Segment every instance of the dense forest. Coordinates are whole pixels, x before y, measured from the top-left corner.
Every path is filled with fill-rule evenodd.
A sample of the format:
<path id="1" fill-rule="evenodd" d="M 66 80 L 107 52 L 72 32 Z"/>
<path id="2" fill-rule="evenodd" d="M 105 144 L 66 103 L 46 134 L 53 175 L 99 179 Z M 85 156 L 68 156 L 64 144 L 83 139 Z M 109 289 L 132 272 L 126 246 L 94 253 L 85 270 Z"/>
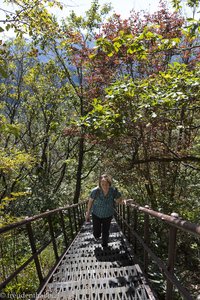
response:
<path id="1" fill-rule="evenodd" d="M 200 1 L 188 0 L 187 5 L 194 12 L 190 18 L 185 18 L 182 13 L 182 1 L 170 1 L 175 10 L 168 9 L 167 3 L 161 1 L 157 11 L 153 13 L 131 11 L 128 19 L 122 19 L 120 15 L 113 13 L 110 5 L 99 6 L 98 0 L 93 1 L 90 9 L 82 17 L 72 13 L 60 22 L 48 11 L 48 7 L 57 6 L 62 9 L 62 4 L 57 1 L 21 0 L 14 1 L 8 0 L 8 4 L 14 2 L 18 7 L 15 13 L 5 10 L 5 18 L 0 29 L 1 33 L 14 29 L 16 37 L 9 40 L 1 38 L 0 53 L 0 226 L 32 215 L 87 199 L 90 189 L 96 185 L 100 173 L 107 172 L 113 176 L 114 183 L 122 192 L 125 198 L 131 198 L 141 205 L 148 205 L 155 210 L 168 214 L 175 211 L 183 218 L 195 223 L 200 222 L 200 154 L 200 63 L 200 23 L 195 19 Z M 193 248 L 197 247 L 197 243 L 193 242 Z M 184 251 L 187 255 L 187 244 Z"/>

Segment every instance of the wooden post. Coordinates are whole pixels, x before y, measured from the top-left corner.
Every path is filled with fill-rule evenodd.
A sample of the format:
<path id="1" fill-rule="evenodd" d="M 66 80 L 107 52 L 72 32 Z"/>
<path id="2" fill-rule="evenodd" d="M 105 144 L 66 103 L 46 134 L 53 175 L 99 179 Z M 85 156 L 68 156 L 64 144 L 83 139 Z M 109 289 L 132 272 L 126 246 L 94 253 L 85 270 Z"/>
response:
<path id="1" fill-rule="evenodd" d="M 137 231 L 138 217 L 137 211 L 138 210 L 134 209 L 134 221 L 133 228 L 136 233 Z M 137 251 L 137 239 L 134 235 L 134 252 L 136 255 Z"/>
<path id="2" fill-rule="evenodd" d="M 81 226 L 81 216 L 80 218 L 81 214 L 79 210 L 80 209 L 79 204 L 76 208 L 77 210 L 78 224 L 78 228 L 82 227 Z"/>
<path id="3" fill-rule="evenodd" d="M 36 268 L 36 269 L 40 283 L 40 285 L 43 281 L 43 277 L 40 264 L 38 257 L 37 252 L 35 241 L 32 228 L 31 223 L 27 223 L 26 226 L 28 234 L 31 247 L 32 253 L 34 256 L 34 260 Z"/>
<path id="4" fill-rule="evenodd" d="M 61 211 L 59 212 L 60 216 L 62 229 L 64 238 L 65 245 L 66 249 L 68 246 L 68 242 L 66 232 L 64 219 L 63 212 Z"/>
<path id="5" fill-rule="evenodd" d="M 84 220 L 83 217 L 83 205 L 81 205 L 79 206 L 80 210 L 80 218 L 81 226 Z"/>
<path id="6" fill-rule="evenodd" d="M 150 215 L 146 214 L 144 216 L 144 241 L 147 246 L 149 245 L 149 216 Z M 147 275 L 148 271 L 148 253 L 145 249 L 144 251 L 144 271 Z M 149 209 L 149 206 L 147 205 L 146 204 L 145 208 Z"/>
<path id="7" fill-rule="evenodd" d="M 174 272 L 174 268 L 176 252 L 176 242 L 177 228 L 172 226 L 170 226 L 169 233 L 169 237 L 168 254 L 168 269 L 171 274 L 175 273 Z M 166 300 L 170 300 L 173 299 L 173 285 L 169 279 L 167 281 L 166 299 Z M 176 213 L 172 213 L 171 216 L 175 218 L 179 218 L 179 215 Z"/>
<path id="8" fill-rule="evenodd" d="M 56 261 L 57 261 L 59 257 L 57 247 L 56 241 L 53 229 L 52 218 L 51 220 L 51 215 L 48 215 L 47 219 L 48 218 L 49 229 L 52 241 L 54 252 Z"/>
<path id="9" fill-rule="evenodd" d="M 76 216 L 75 207 L 73 207 L 73 215 L 75 228 L 76 234 L 78 233 L 78 229 L 77 225 Z"/>
<path id="10" fill-rule="evenodd" d="M 127 221 L 129 225 L 130 225 L 130 208 L 131 207 L 127 206 Z M 130 243 L 130 226 L 128 228 L 128 240 Z"/>
<path id="11" fill-rule="evenodd" d="M 70 228 L 71 234 L 71 239 L 75 238 L 74 237 L 73 227 L 72 223 L 71 208 L 69 208 L 68 211 L 68 215 Z"/>
<path id="12" fill-rule="evenodd" d="M 123 233 L 126 234 L 125 232 L 126 228 L 126 227 L 123 220 L 127 219 L 126 218 L 126 212 L 125 207 L 126 209 L 125 205 L 121 205 L 122 207 L 122 215 L 123 221 L 122 219 L 123 226 L 122 230 L 123 228 Z"/>

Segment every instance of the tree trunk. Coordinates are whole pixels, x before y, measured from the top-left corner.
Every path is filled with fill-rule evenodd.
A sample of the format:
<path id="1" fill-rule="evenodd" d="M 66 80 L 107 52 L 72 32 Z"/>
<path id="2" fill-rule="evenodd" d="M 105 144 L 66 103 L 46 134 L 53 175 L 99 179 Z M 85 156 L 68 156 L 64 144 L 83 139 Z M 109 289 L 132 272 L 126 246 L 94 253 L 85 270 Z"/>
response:
<path id="1" fill-rule="evenodd" d="M 73 202 L 74 204 L 78 203 L 80 195 L 81 189 L 81 182 L 82 172 L 84 156 L 84 139 L 82 136 L 80 139 L 79 147 L 79 151 L 78 164 L 76 176 L 76 184 L 74 196 Z"/>

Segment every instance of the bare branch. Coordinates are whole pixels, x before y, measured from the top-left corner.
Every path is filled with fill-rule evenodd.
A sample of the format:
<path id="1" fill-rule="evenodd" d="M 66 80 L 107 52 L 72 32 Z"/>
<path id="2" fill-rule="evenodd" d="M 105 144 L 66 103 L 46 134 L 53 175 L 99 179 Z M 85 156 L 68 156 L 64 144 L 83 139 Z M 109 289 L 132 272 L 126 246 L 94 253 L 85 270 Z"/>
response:
<path id="1" fill-rule="evenodd" d="M 130 170 L 134 165 L 143 164 L 153 162 L 185 162 L 189 161 L 192 162 L 196 162 L 200 163 L 200 157 L 190 156 L 185 156 L 181 157 L 152 157 L 145 159 L 138 160 L 134 160 L 131 164 Z"/>

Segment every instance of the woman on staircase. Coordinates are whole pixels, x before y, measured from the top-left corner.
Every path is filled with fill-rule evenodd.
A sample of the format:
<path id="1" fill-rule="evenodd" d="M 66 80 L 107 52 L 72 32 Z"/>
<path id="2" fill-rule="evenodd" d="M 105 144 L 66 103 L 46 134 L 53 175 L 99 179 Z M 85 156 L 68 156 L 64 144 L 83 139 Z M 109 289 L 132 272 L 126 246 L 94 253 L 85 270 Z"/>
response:
<path id="1" fill-rule="evenodd" d="M 102 246 L 107 247 L 108 245 L 109 233 L 111 221 L 113 217 L 114 213 L 114 209 L 115 203 L 122 203 L 122 199 L 121 194 L 116 188 L 112 187 L 112 181 L 111 177 L 106 174 L 102 174 L 99 179 L 99 186 L 94 188 L 91 192 L 89 197 L 86 215 L 86 222 L 90 222 L 90 215 L 92 211 L 93 230 L 93 234 L 95 239 L 102 237 Z"/>

